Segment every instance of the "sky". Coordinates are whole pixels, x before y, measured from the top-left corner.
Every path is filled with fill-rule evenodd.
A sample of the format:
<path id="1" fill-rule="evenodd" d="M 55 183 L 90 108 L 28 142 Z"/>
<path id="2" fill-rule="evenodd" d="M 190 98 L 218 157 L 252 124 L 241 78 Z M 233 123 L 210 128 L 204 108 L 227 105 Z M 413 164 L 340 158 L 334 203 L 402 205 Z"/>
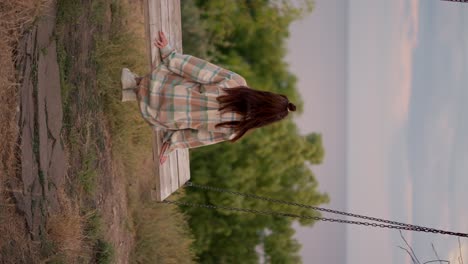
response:
<path id="1" fill-rule="evenodd" d="M 312 168 L 321 185 L 320 190 L 328 192 L 332 201 L 328 207 L 416 224 L 464 232 L 468 232 L 468 207 L 464 202 L 468 197 L 465 190 L 468 183 L 468 119 L 463 116 L 468 110 L 468 64 L 468 32 L 464 26 L 468 21 L 468 4 L 446 2 L 434 0 L 348 0 L 316 0 L 316 8 L 310 16 L 292 25 L 287 60 L 299 80 L 298 87 L 305 102 L 305 114 L 296 120 L 302 132 L 319 132 L 323 134 L 326 152 L 324 164 Z M 405 252 L 397 247 L 404 244 L 398 232 L 350 226 L 343 228 L 335 224 L 319 223 L 312 228 L 296 227 L 296 237 L 303 245 L 301 253 L 304 263 L 412 263 Z M 405 231 L 404 235 L 422 262 L 435 259 L 432 242 L 442 259 L 455 260 L 459 254 L 457 238 L 409 233 Z M 461 240 L 464 258 L 468 259 L 468 241 Z"/>
<path id="2" fill-rule="evenodd" d="M 304 114 L 296 120 L 301 133 L 317 132 L 322 134 L 326 153 L 324 161 L 321 165 L 311 167 L 320 183 L 320 191 L 328 193 L 332 198 L 328 206 L 338 209 L 344 210 L 346 205 L 345 200 L 346 195 L 345 172 L 345 96 L 346 40 L 345 28 L 346 16 L 346 9 L 341 0 L 328 0 L 324 1 L 317 1 L 312 15 L 294 23 L 290 29 L 291 36 L 288 43 L 288 55 L 286 59 L 290 64 L 290 69 L 298 78 L 298 85 L 304 101 Z M 316 223 L 313 228 L 301 227 L 296 222 L 294 226 L 296 230 L 296 237 L 303 245 L 301 252 L 304 263 L 309 263 L 304 260 L 326 260 L 326 262 L 319 261 L 315 263 L 345 263 L 345 226 L 335 225 L 332 229 L 328 223 Z"/>

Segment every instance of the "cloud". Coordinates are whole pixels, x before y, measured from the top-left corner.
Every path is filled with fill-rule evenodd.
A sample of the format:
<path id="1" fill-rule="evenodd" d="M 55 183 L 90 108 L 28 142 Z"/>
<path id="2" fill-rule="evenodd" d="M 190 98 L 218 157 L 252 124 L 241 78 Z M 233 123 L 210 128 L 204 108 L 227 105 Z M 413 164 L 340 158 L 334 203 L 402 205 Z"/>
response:
<path id="1" fill-rule="evenodd" d="M 413 51 L 417 45 L 419 28 L 419 0 L 400 0 L 398 3 L 398 15 L 404 18 L 399 28 L 395 50 L 397 54 L 393 68 L 396 87 L 395 87 L 394 95 L 391 102 L 392 115 L 399 121 L 407 121 L 411 95 L 412 79 Z"/>

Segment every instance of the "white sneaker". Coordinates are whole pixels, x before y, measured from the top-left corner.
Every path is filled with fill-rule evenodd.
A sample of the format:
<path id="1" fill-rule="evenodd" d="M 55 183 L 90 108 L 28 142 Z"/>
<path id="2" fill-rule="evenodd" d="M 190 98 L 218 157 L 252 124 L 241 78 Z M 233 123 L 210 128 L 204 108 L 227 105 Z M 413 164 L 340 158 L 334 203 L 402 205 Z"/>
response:
<path id="1" fill-rule="evenodd" d="M 122 102 L 133 101 L 137 101 L 137 96 L 134 90 L 132 89 L 124 89 L 126 90 L 122 90 L 122 96 L 121 100 Z"/>
<path id="2" fill-rule="evenodd" d="M 130 71 L 128 68 L 123 68 L 122 71 L 121 75 L 122 95 L 122 102 L 131 101 L 136 101 L 137 99 L 136 93 L 135 93 L 134 89 L 137 86 L 135 78 L 139 77 L 138 76 Z"/>
<path id="3" fill-rule="evenodd" d="M 135 78 L 136 78 L 139 76 L 134 73 L 133 73 L 127 68 L 123 68 L 122 71 L 121 75 L 121 79 L 122 89 L 132 89 L 136 87 L 136 82 Z"/>

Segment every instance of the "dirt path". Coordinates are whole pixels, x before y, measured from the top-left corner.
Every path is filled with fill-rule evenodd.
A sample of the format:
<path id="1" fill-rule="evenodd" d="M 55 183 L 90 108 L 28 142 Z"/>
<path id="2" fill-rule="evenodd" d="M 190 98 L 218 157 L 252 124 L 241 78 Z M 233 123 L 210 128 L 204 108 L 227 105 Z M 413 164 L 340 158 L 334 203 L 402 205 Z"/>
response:
<path id="1" fill-rule="evenodd" d="M 59 209 L 57 190 L 63 187 L 66 170 L 66 156 L 61 138 L 62 120 L 62 107 L 60 89 L 59 67 L 57 62 L 56 43 L 53 34 L 55 27 L 55 5 L 51 4 L 35 28 L 26 35 L 20 45 L 19 51 L 24 54 L 19 62 L 23 81 L 20 90 L 20 110 L 19 121 L 21 137 L 21 180 L 15 183 L 15 189 L 23 192 L 14 192 L 18 208 L 24 213 L 27 225 L 34 240 L 38 240 L 44 232 L 45 219 L 48 213 L 57 213 Z"/>
<path id="2" fill-rule="evenodd" d="M 115 263 L 127 263 L 134 238 L 128 226 L 128 217 L 126 180 L 124 175 L 115 171 L 111 153 L 111 138 L 101 112 L 90 112 L 85 103 L 97 100 L 96 66 L 92 61 L 93 36 L 96 32 L 96 26 L 90 22 L 91 2 L 83 0 L 81 7 L 83 11 L 77 22 L 65 27 L 63 41 L 66 49 L 73 59 L 69 77 L 76 89 L 71 105 L 73 126 L 78 134 L 87 133 L 93 141 L 90 146 L 96 148 L 96 159 L 92 164 L 98 172 L 94 194 L 86 198 L 82 192 L 76 192 L 76 182 L 84 162 L 81 153 L 71 151 L 69 145 L 70 139 L 65 136 L 63 124 L 64 119 L 56 38 L 56 17 L 57 7 L 55 3 L 49 6 L 35 27 L 24 37 L 19 46 L 20 60 L 18 64 L 19 74 L 23 80 L 20 90 L 20 114 L 18 120 L 21 137 L 21 177 L 11 182 L 18 210 L 23 214 L 33 241 L 40 241 L 47 232 L 47 221 L 50 215 L 61 213 L 61 199 L 68 199 L 72 202 L 97 211 L 102 218 L 103 238 L 111 244 L 115 250 Z M 109 19 L 110 5 L 106 5 L 105 19 Z M 89 131 L 83 131 L 87 125 L 92 127 Z M 60 193 L 67 193 L 64 198 Z"/>

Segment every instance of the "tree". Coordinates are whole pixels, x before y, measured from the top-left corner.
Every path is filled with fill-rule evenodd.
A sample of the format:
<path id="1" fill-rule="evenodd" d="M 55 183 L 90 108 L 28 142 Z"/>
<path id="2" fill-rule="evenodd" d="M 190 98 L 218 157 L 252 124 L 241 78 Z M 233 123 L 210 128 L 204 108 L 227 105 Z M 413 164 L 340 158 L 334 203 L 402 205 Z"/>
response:
<path id="1" fill-rule="evenodd" d="M 325 153 L 322 142 L 322 138 L 321 134 L 313 133 L 306 135 L 305 139 L 307 143 L 306 151 L 303 155 L 305 156 L 306 160 L 313 164 L 318 164 L 322 163 Z"/>
<path id="2" fill-rule="evenodd" d="M 284 40 L 288 37 L 289 24 L 311 9 L 311 1 L 294 1 L 297 5 L 281 0 L 274 1 L 258 0 L 230 1 L 200 0 L 195 2 L 191 1 L 181 1 L 184 10 L 192 10 L 190 14 L 200 14 L 200 22 L 189 24 L 185 23 L 183 12 L 183 35 L 190 34 L 193 43 L 210 43 L 210 47 L 203 48 L 211 60 L 244 76 L 252 88 L 285 94 L 302 109 L 302 104 L 296 86 L 296 77 L 288 71 L 288 65 L 283 61 L 286 53 Z M 320 164 L 325 156 L 321 135 L 313 133 L 305 136 L 300 135 L 296 126 L 291 118 L 273 125 L 256 130 L 234 144 L 228 142 L 191 150 L 191 176 L 194 182 L 238 191 L 266 196 L 313 205 L 317 205 L 328 202 L 328 196 L 317 191 L 318 184 L 308 164 Z M 202 208 L 182 207 L 189 216 L 189 224 L 196 238 L 195 250 L 202 263 L 258 263 L 258 258 L 255 248 L 261 241 L 261 231 L 269 230 L 263 241 L 266 255 L 272 263 L 300 263 L 299 251 L 300 245 L 293 239 L 294 231 L 291 226 L 293 219 L 281 217 L 258 215 L 221 210 L 215 211 Z M 189 189 L 183 199 L 190 202 L 262 210 L 272 210 L 307 215 L 320 215 L 303 208 L 293 208 L 280 204 L 272 204 L 259 200 L 254 200 L 230 194 Z M 309 219 L 300 219 L 301 225 L 313 225 L 314 221 Z M 197 51 L 189 43 L 184 41 L 184 49 Z M 208 42 L 196 41 L 197 35 L 201 38 L 208 38 Z M 187 21 L 198 21 L 192 18 Z"/>

